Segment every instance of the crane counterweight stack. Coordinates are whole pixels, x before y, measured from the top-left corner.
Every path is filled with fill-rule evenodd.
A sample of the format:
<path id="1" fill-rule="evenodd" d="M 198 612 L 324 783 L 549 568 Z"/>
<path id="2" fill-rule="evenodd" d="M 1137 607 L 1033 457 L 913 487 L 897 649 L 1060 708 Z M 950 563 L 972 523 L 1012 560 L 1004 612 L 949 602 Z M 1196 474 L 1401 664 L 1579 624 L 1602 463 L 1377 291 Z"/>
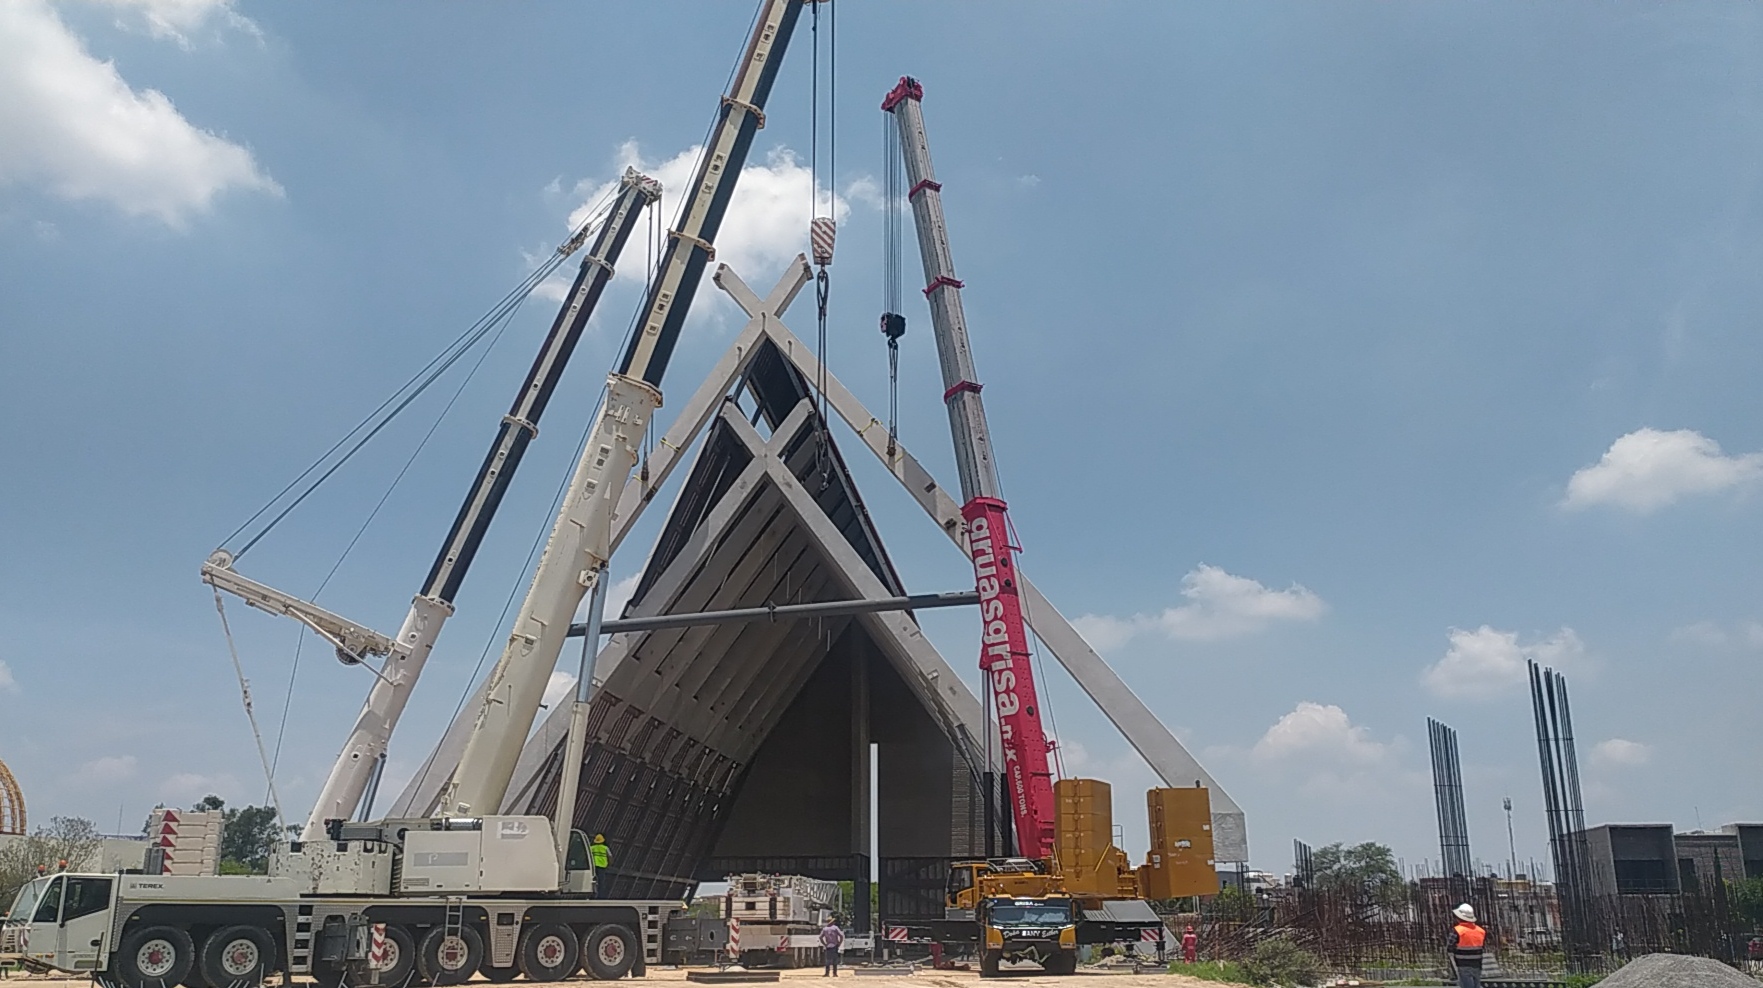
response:
<path id="1" fill-rule="evenodd" d="M 944 386 L 943 396 L 952 429 L 968 542 L 984 623 L 981 665 L 997 716 L 1017 847 L 1027 857 L 1044 858 L 1052 852 L 1054 827 L 1052 777 L 1015 566 L 1006 502 L 1002 498 L 960 293 L 964 285 L 956 276 L 941 201 L 941 184 L 935 179 L 921 107 L 923 87 L 911 77 L 903 77 L 881 104 L 895 118 L 910 187 L 907 196 L 913 212 Z"/>

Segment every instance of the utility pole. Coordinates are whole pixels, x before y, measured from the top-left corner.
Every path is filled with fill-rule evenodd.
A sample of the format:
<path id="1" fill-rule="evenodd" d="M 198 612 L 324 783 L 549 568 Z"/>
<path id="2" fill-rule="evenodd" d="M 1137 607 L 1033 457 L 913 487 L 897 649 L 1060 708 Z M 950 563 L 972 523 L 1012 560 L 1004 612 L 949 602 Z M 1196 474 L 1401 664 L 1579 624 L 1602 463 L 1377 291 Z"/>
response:
<path id="1" fill-rule="evenodd" d="M 1516 867 L 1515 844 L 1513 835 L 1512 812 L 1513 807 L 1510 795 L 1503 798 L 1503 804 L 1507 819 L 1509 843 L 1509 880 L 1516 880 Z"/>

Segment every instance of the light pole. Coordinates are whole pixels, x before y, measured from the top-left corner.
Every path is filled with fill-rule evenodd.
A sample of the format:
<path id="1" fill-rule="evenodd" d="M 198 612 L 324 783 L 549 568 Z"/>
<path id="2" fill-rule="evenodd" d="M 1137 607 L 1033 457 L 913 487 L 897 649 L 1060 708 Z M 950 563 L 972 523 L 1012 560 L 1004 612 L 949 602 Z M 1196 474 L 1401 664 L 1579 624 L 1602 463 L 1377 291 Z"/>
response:
<path id="1" fill-rule="evenodd" d="M 1515 844 L 1513 835 L 1512 812 L 1513 804 L 1509 795 L 1503 798 L 1503 804 L 1507 819 L 1509 844 L 1509 879 L 1516 881 L 1516 867 Z"/>

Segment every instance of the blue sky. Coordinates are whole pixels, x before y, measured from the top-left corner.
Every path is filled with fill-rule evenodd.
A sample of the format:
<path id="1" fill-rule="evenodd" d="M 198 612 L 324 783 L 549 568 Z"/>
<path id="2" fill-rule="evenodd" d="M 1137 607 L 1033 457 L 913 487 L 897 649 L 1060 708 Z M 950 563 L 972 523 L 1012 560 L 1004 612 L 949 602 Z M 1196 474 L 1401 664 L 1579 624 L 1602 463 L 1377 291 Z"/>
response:
<path id="1" fill-rule="evenodd" d="M 840 25 L 837 174 L 821 173 L 845 216 L 833 286 L 830 364 L 872 407 L 886 407 L 879 210 L 881 96 L 903 72 L 919 77 L 1003 477 L 1032 574 L 1247 811 L 1255 866 L 1285 870 L 1291 841 L 1385 840 L 1409 863 L 1437 856 L 1423 721 L 1434 715 L 1459 729 L 1475 855 L 1505 860 L 1501 796 L 1512 795 L 1520 861 L 1547 854 L 1523 659 L 1555 664 L 1572 682 L 1589 818 L 1707 825 L 1763 819 L 1754 671 L 1763 655 L 1763 452 L 1759 181 L 1763 164 L 1763 14 L 1754 5 L 1251 3 L 1128 6 L 847 4 Z M 0 15 L 0 753 L 24 784 L 33 820 L 73 813 L 131 831 L 154 801 L 262 801 L 264 784 L 200 563 L 212 546 L 568 236 L 570 216 L 631 162 L 667 178 L 686 172 L 752 14 L 749 4 L 271 5 L 204 0 L 17 1 Z M 407 775 L 467 689 L 592 408 L 641 286 L 633 251 L 567 377 L 395 741 L 389 785 Z M 400 619 L 554 307 L 535 296 L 487 359 L 319 600 L 387 631 Z M 289 813 L 302 816 L 370 681 L 306 647 L 286 707 L 296 636 L 291 625 L 233 606 L 231 614 Z M 809 37 L 792 46 L 720 250 L 761 289 L 807 241 Z M 460 380 L 452 377 L 250 555 L 242 570 L 295 593 L 314 591 Z M 1130 851 L 1143 850 L 1135 796 L 1150 774 L 1061 671 L 1047 671 L 1067 770 L 1113 779 Z M 965 564 L 854 447 L 860 483 L 913 590 L 959 589 Z M 926 314 L 918 308 L 901 358 L 902 439 L 953 489 L 955 480 Z M 682 401 L 739 327 L 729 302 L 706 289 L 669 371 L 668 398 Z M 925 624 L 953 662 L 972 647 L 971 615 L 937 614 Z M 636 573 L 659 512 L 614 561 L 615 578 Z"/>

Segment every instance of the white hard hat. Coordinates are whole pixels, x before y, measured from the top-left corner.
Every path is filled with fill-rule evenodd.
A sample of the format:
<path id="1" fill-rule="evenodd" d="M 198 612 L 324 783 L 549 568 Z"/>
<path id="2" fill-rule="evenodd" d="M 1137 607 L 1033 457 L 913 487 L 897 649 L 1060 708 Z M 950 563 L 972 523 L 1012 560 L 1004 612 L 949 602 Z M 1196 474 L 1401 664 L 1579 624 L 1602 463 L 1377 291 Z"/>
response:
<path id="1" fill-rule="evenodd" d="M 1475 922 L 1475 912 L 1473 907 L 1467 902 L 1456 907 L 1452 912 L 1457 918 L 1466 922 Z"/>

